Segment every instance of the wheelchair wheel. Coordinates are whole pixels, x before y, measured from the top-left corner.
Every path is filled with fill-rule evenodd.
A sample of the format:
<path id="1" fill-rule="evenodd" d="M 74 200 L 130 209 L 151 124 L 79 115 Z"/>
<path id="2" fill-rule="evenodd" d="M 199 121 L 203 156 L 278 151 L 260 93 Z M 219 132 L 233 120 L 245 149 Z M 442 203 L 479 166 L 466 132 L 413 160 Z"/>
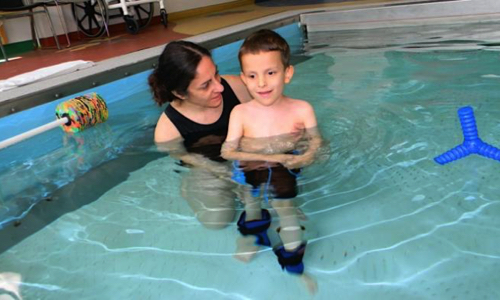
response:
<path id="1" fill-rule="evenodd" d="M 146 3 L 145 4 L 133 5 L 128 8 L 129 15 L 124 15 L 123 11 L 124 10 L 120 9 L 120 14 L 123 18 L 125 23 L 127 32 L 134 34 L 138 33 L 140 29 L 144 28 L 150 23 L 153 17 L 154 11 L 154 3 Z"/>
<path id="2" fill-rule="evenodd" d="M 89 37 L 99 37 L 104 33 L 106 24 L 108 24 L 109 18 L 106 3 L 102 0 L 90 0 L 86 1 L 73 3 L 71 5 L 73 15 L 77 23 L 78 29 L 84 34 Z"/>
<path id="3" fill-rule="evenodd" d="M 123 17 L 125 22 L 127 32 L 131 33 L 132 34 L 136 34 L 139 30 L 140 29 L 138 21 L 133 17 L 129 15 L 127 15 Z"/>
<path id="4" fill-rule="evenodd" d="M 147 3 L 145 4 L 135 5 L 131 7 L 135 19 L 139 25 L 139 29 L 141 29 L 149 25 L 153 17 L 154 13 L 154 3 Z"/>
<path id="5" fill-rule="evenodd" d="M 161 19 L 161 23 L 166 27 L 168 26 L 168 15 L 165 9 L 161 9 L 160 12 Z"/>

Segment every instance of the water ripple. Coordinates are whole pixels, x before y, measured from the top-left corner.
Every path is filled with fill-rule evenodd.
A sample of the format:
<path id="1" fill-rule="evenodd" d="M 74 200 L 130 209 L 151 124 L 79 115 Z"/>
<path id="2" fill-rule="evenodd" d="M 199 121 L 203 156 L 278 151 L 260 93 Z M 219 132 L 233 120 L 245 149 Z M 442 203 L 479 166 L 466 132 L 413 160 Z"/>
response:
<path id="1" fill-rule="evenodd" d="M 429 237 L 437 231 L 442 228 L 453 226 L 459 223 L 464 220 L 472 218 L 478 214 L 486 207 L 492 205 L 492 203 L 485 203 L 472 212 L 466 212 L 462 214 L 459 218 L 451 222 L 435 225 L 430 231 L 422 233 L 396 243 L 390 246 L 371 250 L 363 252 L 359 254 L 354 257 L 342 267 L 335 270 L 315 270 L 319 273 L 330 274 L 339 273 L 345 271 L 357 261 L 361 258 L 373 253 L 382 252 L 395 249 L 405 244 L 424 238 Z M 316 241 L 331 237 L 342 233 L 336 233 L 331 235 L 314 239 Z M 371 224 L 360 228 L 366 227 L 370 227 L 374 224 Z M 386 221 L 382 221 L 380 222 L 386 223 Z M 352 232 L 353 230 L 347 230 Z"/>
<path id="2" fill-rule="evenodd" d="M 163 278 L 153 277 L 141 274 L 128 275 L 116 274 L 121 278 L 129 278 L 142 280 L 153 281 L 162 281 L 173 282 L 195 291 L 212 292 L 229 299 L 236 299 L 251 300 L 252 298 L 245 297 L 245 296 L 238 293 L 226 293 L 218 289 L 196 286 L 180 280 L 172 278 Z"/>

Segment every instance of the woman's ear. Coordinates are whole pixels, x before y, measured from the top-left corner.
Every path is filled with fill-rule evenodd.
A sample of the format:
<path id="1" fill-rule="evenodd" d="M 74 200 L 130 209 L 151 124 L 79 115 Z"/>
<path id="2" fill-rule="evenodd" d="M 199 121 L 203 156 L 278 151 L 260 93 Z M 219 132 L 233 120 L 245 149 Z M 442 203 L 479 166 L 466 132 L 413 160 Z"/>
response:
<path id="1" fill-rule="evenodd" d="M 180 94 L 176 91 L 172 91 L 172 93 L 175 97 L 179 99 L 184 100 L 186 97 Z"/>
<path id="2" fill-rule="evenodd" d="M 291 80 L 293 76 L 294 72 L 294 67 L 291 65 L 287 67 L 285 71 L 285 84 L 288 84 Z"/>

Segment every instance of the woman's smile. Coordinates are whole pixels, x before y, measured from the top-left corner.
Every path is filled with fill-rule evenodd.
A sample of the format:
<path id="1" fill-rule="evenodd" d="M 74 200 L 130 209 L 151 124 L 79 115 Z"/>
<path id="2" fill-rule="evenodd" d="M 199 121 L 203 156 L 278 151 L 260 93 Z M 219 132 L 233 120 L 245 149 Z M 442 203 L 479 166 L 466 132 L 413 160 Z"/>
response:
<path id="1" fill-rule="evenodd" d="M 222 93 L 219 93 L 217 94 L 211 99 L 213 102 L 222 101 Z"/>

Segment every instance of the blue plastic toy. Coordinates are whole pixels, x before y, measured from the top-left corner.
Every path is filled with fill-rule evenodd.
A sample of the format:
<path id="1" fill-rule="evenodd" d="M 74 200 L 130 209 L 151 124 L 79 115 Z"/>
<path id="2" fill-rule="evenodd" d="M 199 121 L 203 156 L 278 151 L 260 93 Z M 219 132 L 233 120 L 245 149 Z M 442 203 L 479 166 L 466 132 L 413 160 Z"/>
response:
<path id="1" fill-rule="evenodd" d="M 472 154 L 477 154 L 500 161 L 500 149 L 494 147 L 484 142 L 479 138 L 473 110 L 470 106 L 459 108 L 458 113 L 463 133 L 464 139 L 463 143 L 448 151 L 434 158 L 436 162 L 442 165 Z"/>

